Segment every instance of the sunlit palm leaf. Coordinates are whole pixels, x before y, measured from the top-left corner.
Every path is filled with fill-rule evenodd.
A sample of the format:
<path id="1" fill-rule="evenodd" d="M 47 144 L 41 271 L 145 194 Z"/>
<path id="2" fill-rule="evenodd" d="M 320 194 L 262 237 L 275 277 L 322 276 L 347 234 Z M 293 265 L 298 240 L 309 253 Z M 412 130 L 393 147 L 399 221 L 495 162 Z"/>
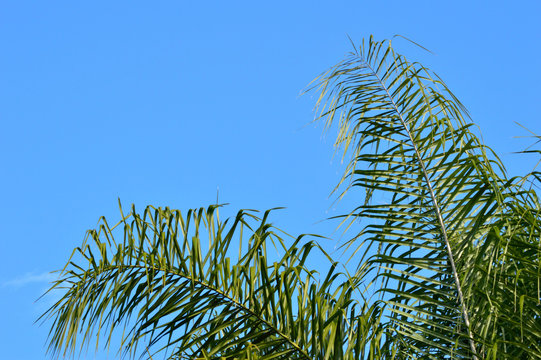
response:
<path id="1" fill-rule="evenodd" d="M 360 246 L 355 240 L 347 244 L 365 248 L 368 259 L 361 257 L 358 275 L 365 279 L 376 276 L 381 285 L 377 290 L 387 305 L 391 325 L 398 337 L 388 339 L 404 357 L 440 359 L 444 357 L 473 358 L 497 353 L 509 358 L 526 352 L 515 352 L 516 347 L 528 348 L 529 356 L 541 356 L 535 337 L 539 334 L 535 320 L 529 321 L 529 329 L 525 330 L 526 315 L 510 308 L 509 301 L 501 294 L 509 294 L 525 278 L 531 289 L 524 295 L 539 305 L 539 232 L 528 237 L 522 224 L 525 212 L 529 214 L 532 228 L 539 223 L 539 201 L 531 194 L 527 195 L 512 181 L 506 181 L 502 164 L 478 139 L 471 131 L 472 126 L 463 107 L 438 77 L 420 64 L 410 62 L 393 50 L 390 42 L 376 42 L 371 39 L 347 59 L 322 76 L 316 86 L 321 93 L 319 103 L 328 127 L 338 121 L 338 136 L 336 145 L 352 156 L 341 183 L 347 185 L 341 196 L 354 187 L 363 187 L 367 192 L 365 204 L 354 209 L 350 216 L 369 220 L 360 237 Z M 521 347 L 515 330 L 502 337 L 502 318 L 490 317 L 499 306 L 520 319 L 522 332 L 529 332 L 529 345 Z M 520 263 L 531 256 L 536 275 L 500 278 L 509 265 L 511 253 L 516 253 Z M 532 249 L 528 252 L 516 241 L 526 241 Z M 517 226 L 524 232 L 515 239 Z M 509 345 L 499 346 L 501 340 Z"/>
<path id="2" fill-rule="evenodd" d="M 94 332 L 110 341 L 114 329 L 127 327 L 122 338 L 125 353 L 133 355 L 146 349 L 166 350 L 169 358 L 232 359 L 308 359 L 341 358 L 348 337 L 347 310 L 352 304 L 351 295 L 353 287 L 336 287 L 335 280 L 339 277 L 334 264 L 321 284 L 315 271 L 307 271 L 304 265 L 306 258 L 316 245 L 311 241 L 298 248 L 300 237 L 288 246 L 267 221 L 268 211 L 260 220 L 251 213 L 242 211 L 234 218 L 221 222 L 217 219 L 215 205 L 207 209 L 191 210 L 184 216 L 177 210 L 147 208 L 141 216 L 133 210 L 118 226 L 121 231 L 116 235 L 103 218 L 97 230 L 90 231 L 88 241 L 75 251 L 76 261 L 71 259 L 54 288 L 65 288 L 65 294 L 44 316 L 55 320 L 50 335 L 50 351 L 67 354 L 93 340 Z M 142 340 L 144 347 L 137 347 Z"/>

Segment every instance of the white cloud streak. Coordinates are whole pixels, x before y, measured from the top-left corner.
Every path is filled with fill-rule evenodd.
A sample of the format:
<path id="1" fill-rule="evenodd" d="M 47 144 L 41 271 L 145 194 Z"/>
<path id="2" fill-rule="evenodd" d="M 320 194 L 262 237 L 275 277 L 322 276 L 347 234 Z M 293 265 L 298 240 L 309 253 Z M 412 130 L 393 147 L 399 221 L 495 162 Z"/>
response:
<path id="1" fill-rule="evenodd" d="M 18 288 L 29 284 L 38 283 L 50 283 L 58 278 L 58 275 L 50 272 L 39 273 L 41 274 L 28 273 L 24 275 L 19 276 L 11 280 L 6 281 L 2 283 L 2 287 L 13 287 Z"/>

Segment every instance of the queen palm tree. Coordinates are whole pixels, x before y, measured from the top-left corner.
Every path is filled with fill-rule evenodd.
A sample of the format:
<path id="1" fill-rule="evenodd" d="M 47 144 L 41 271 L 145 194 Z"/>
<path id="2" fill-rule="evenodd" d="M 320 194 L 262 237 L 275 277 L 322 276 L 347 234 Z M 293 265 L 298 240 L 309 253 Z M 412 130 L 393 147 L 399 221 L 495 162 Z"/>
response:
<path id="1" fill-rule="evenodd" d="M 341 197 L 361 188 L 366 192 L 365 200 L 342 217 L 342 223 L 356 234 L 341 247 L 350 256 L 347 262 L 334 261 L 319 245 L 317 237 L 291 237 L 268 222 L 272 209 L 263 213 L 241 210 L 235 217 L 220 221 L 218 204 L 184 212 L 149 206 L 139 213 L 133 206 L 114 227 L 103 217 L 96 229 L 89 231 L 81 247 L 77 247 L 51 289 L 64 289 L 63 296 L 41 318 L 52 323 L 49 338 L 49 351 L 56 355 L 73 355 L 91 341 L 112 343 L 113 333 L 120 333 L 120 352 L 130 357 L 162 357 L 174 359 L 541 359 L 541 209 L 533 181 L 538 174 L 522 178 L 508 178 L 501 160 L 475 136 L 469 114 L 440 78 L 422 65 L 410 61 L 393 50 L 390 41 L 375 42 L 371 37 L 346 59 L 315 80 L 310 90 L 320 92 L 318 118 L 338 132 L 336 145 L 350 161 L 335 191 Z M 328 270 L 319 273 L 309 266 L 314 255 L 328 260 Z"/>

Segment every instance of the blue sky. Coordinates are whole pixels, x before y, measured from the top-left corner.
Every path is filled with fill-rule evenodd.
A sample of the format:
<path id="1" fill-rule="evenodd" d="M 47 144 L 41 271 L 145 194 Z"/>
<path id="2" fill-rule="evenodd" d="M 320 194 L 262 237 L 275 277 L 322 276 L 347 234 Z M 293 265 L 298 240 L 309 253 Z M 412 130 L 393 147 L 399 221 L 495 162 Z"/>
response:
<path id="1" fill-rule="evenodd" d="M 470 111 L 487 144 L 495 149 L 512 174 L 525 174 L 536 164 L 536 158 L 511 154 L 526 147 L 532 140 L 514 138 L 528 133 L 513 122 L 518 122 L 540 134 L 539 113 L 541 73 L 538 60 L 541 55 L 541 2 L 455 1 L 447 4 L 428 1 L 339 1 L 327 2 L 191 2 L 181 1 L 47 2 L 29 1 L 3 2 L 0 9 L 0 122 L 1 197 L 0 224 L 3 230 L 0 239 L 0 339 L 3 359 L 43 359 L 47 328 L 32 323 L 47 307 L 47 300 L 35 302 L 52 278 L 47 272 L 61 268 L 74 248 L 81 243 L 85 230 L 93 227 L 101 215 L 118 220 L 117 198 L 141 208 L 148 204 L 185 209 L 214 204 L 219 186 L 219 201 L 228 203 L 231 212 L 241 208 L 264 209 L 281 205 L 288 208 L 273 216 L 276 224 L 292 233 L 319 233 L 337 238 L 335 224 L 319 221 L 339 213 L 328 194 L 340 176 L 340 163 L 332 151 L 333 134 L 322 136 L 322 126 L 312 125 L 314 97 L 298 95 L 314 77 L 342 59 L 351 48 L 347 35 L 356 41 L 373 34 L 378 40 L 400 34 L 415 40 L 436 54 L 432 56 L 398 40 L 395 46 L 409 58 L 419 60 L 439 74 Z M 80 359 L 106 358 L 89 354 Z"/>

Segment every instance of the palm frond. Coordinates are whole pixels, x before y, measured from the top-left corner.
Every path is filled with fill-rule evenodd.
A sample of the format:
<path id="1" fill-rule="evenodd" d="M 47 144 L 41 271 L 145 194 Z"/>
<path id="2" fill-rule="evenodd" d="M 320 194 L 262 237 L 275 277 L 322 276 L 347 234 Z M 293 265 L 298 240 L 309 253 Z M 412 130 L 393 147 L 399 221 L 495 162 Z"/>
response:
<path id="1" fill-rule="evenodd" d="M 133 356 L 140 352 L 142 357 L 151 348 L 155 353 L 164 350 L 170 359 L 238 359 L 306 359 L 341 358 L 347 338 L 347 310 L 352 304 L 351 294 L 353 287 L 336 287 L 335 280 L 341 275 L 336 272 L 336 264 L 330 263 L 330 270 L 322 282 L 317 272 L 307 270 L 304 264 L 309 254 L 317 245 L 311 240 L 300 246 L 301 238 L 293 239 L 289 245 L 268 222 L 269 210 L 260 219 L 251 211 L 240 211 L 235 218 L 220 222 L 216 216 L 217 206 L 211 206 L 206 209 L 190 210 L 185 216 L 178 210 L 147 207 L 141 215 L 134 210 L 117 225 L 117 233 L 103 217 L 98 228 L 89 232 L 84 244 L 76 250 L 53 289 L 64 289 L 64 296 L 42 316 L 54 320 L 50 335 L 50 352 L 66 355 L 77 352 L 77 344 L 82 346 L 105 335 L 108 347 L 114 332 L 122 329 L 123 354 Z"/>
<path id="2" fill-rule="evenodd" d="M 327 128 L 338 122 L 337 147 L 350 157 L 344 176 L 340 182 L 343 196 L 353 188 L 360 187 L 366 189 L 365 203 L 350 212 L 347 218 L 355 222 L 362 218 L 370 220 L 357 238 L 344 246 L 366 249 L 358 264 L 358 275 L 364 279 L 374 277 L 380 281 L 377 291 L 385 303 L 391 326 L 400 338 L 390 340 L 410 358 L 476 358 L 491 354 L 488 348 L 496 349 L 507 358 L 516 358 L 510 346 L 501 347 L 497 344 L 504 324 L 490 315 L 500 306 L 509 311 L 509 305 L 502 295 L 518 287 L 519 279 L 500 278 L 509 265 L 511 253 L 526 263 L 534 251 L 535 274 L 527 277 L 529 298 L 539 302 L 539 235 L 527 236 L 524 215 L 530 214 L 530 227 L 539 223 L 539 203 L 535 197 L 524 195 L 524 191 L 512 180 L 506 179 L 504 167 L 495 154 L 480 142 L 472 130 L 472 124 L 465 109 L 440 78 L 420 64 L 411 62 L 393 50 L 390 41 L 376 42 L 371 38 L 345 60 L 320 77 L 314 87 L 320 92 L 319 106 Z M 515 308 L 511 313 L 521 320 L 521 331 L 525 331 L 526 315 Z M 520 339 L 508 332 L 502 341 L 518 345 Z M 538 334 L 538 327 L 529 322 L 530 341 Z M 537 344 L 531 351 L 540 357 Z M 510 231 L 521 240 L 507 237 Z M 498 305 L 492 303 L 498 292 Z"/>

